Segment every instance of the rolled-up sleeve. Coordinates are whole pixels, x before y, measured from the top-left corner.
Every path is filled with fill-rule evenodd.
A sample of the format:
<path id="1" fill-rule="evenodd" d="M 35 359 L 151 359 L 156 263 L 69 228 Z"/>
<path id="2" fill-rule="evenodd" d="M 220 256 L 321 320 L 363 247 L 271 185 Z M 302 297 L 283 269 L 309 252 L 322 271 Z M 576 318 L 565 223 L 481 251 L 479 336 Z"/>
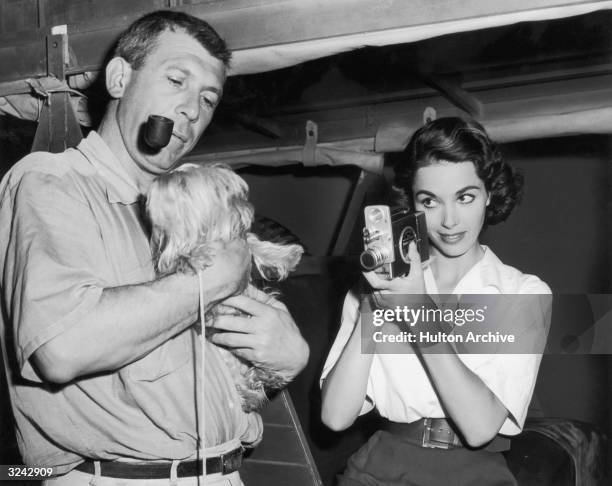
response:
<path id="1" fill-rule="evenodd" d="M 101 249 L 100 232 L 91 214 L 91 210 L 68 179 L 55 174 L 33 171 L 22 176 L 18 183 L 8 189 L 12 206 L 12 217 L 8 230 L 8 241 L 2 290 L 6 305 L 17 358 L 23 377 L 30 380 L 41 381 L 28 362 L 31 355 L 42 345 L 78 323 L 86 316 L 99 301 L 104 284 L 100 273 L 96 271 Z"/>
<path id="2" fill-rule="evenodd" d="M 463 355 L 461 358 L 466 364 L 485 384 L 510 413 L 500 429 L 500 433 L 506 435 L 515 435 L 521 432 L 526 416 L 536 382 L 538 371 L 545 345 L 551 319 L 552 297 L 550 289 L 541 281 L 541 285 L 533 289 L 534 294 L 511 295 L 498 296 L 504 304 L 496 315 L 504 321 L 496 326 L 497 331 L 503 334 L 515 336 L 516 344 L 505 349 L 501 346 L 497 353 L 486 355 Z"/>

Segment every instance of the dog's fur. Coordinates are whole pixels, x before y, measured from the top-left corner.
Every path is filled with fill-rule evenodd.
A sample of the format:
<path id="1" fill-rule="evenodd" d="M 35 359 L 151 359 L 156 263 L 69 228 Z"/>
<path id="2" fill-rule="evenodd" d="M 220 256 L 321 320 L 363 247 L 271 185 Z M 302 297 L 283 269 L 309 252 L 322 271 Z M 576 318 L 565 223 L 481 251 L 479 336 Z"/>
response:
<path id="1" fill-rule="evenodd" d="M 177 272 L 198 272 L 211 264 L 214 254 L 211 244 L 220 242 L 225 243 L 237 239 L 246 239 L 254 262 L 262 277 L 267 280 L 280 280 L 286 278 L 299 262 L 304 249 L 298 244 L 280 244 L 261 240 L 249 230 L 253 221 L 253 208 L 248 199 L 248 187 L 245 181 L 233 172 L 229 167 L 219 164 L 204 166 L 193 164 L 186 164 L 158 177 L 151 186 L 147 196 L 147 211 L 152 227 L 151 243 L 158 273 L 162 275 Z M 224 349 L 220 348 L 226 363 L 229 367 L 242 400 L 242 406 L 245 411 L 257 410 L 266 400 L 266 390 L 280 389 L 288 384 L 289 380 L 280 373 L 256 367 Z M 216 311 L 214 307 L 206 316 L 206 322 L 213 321 L 215 314 L 223 313 L 219 305 Z"/>

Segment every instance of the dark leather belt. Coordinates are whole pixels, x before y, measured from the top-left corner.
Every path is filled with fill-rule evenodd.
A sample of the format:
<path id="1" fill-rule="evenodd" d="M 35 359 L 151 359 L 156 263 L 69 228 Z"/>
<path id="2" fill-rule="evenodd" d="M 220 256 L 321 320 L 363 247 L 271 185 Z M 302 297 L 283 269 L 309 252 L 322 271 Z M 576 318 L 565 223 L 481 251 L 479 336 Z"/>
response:
<path id="1" fill-rule="evenodd" d="M 430 448 L 451 449 L 459 447 L 465 447 L 460 438 L 455 432 L 449 421 L 444 418 L 426 418 L 410 423 L 399 423 L 386 420 L 382 428 L 392 434 L 410 439 L 423 447 Z M 510 449 L 510 439 L 500 436 L 496 436 L 492 441 L 482 448 L 491 452 L 501 452 Z"/>
<path id="2" fill-rule="evenodd" d="M 113 461 L 100 461 L 101 469 L 101 476 L 124 479 L 157 479 L 170 478 L 171 463 L 136 463 Z M 241 468 L 244 447 L 240 447 L 219 456 L 206 458 L 206 471 L 207 475 L 219 473 L 229 474 Z M 185 477 L 202 476 L 202 460 L 191 460 L 178 463 L 177 469 L 177 477 Z M 86 460 L 74 469 L 90 474 L 95 474 L 94 460 Z"/>

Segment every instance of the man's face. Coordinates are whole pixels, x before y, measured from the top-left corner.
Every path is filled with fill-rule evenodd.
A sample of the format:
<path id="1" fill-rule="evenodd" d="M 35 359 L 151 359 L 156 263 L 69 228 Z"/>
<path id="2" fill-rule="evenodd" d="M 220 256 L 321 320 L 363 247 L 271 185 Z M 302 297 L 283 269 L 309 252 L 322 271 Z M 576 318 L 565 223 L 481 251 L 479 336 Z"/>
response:
<path id="1" fill-rule="evenodd" d="M 226 71 L 223 62 L 214 57 L 192 37 L 184 32 L 164 31 L 155 41 L 156 45 L 148 55 L 140 69 L 131 71 L 129 81 L 120 100 L 117 112 L 117 121 L 124 146 L 131 158 L 141 170 L 154 175 L 162 173 L 173 167 L 178 160 L 192 149 L 209 123 L 221 96 Z M 158 152 L 152 152 L 143 144 L 143 130 L 149 116 L 154 114 L 166 117 L 174 121 L 173 133 L 169 144 Z"/>

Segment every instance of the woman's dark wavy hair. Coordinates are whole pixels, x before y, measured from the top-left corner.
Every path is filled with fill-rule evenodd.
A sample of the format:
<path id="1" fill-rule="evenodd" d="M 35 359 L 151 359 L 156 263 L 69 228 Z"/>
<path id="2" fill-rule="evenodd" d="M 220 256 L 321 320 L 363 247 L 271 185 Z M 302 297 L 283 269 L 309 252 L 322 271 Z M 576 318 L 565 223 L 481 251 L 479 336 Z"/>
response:
<path id="1" fill-rule="evenodd" d="M 150 13 L 140 18 L 133 23 L 122 33 L 117 42 L 113 57 L 119 56 L 128 61 L 133 69 L 139 69 L 144 63 L 147 56 L 157 44 L 158 36 L 167 30 L 174 32 L 183 31 L 195 39 L 214 57 L 222 61 L 225 66 L 229 67 L 231 56 L 231 52 L 224 41 L 219 35 L 206 21 L 179 11 L 159 10 Z"/>
<path id="2" fill-rule="evenodd" d="M 490 204 L 486 207 L 485 225 L 492 225 L 505 221 L 522 197 L 523 177 L 504 161 L 495 143 L 491 141 L 482 125 L 474 120 L 468 120 L 457 117 L 446 117 L 429 122 L 415 132 L 395 168 L 394 188 L 396 193 L 397 203 L 409 207 L 413 206 L 412 188 L 415 174 L 418 169 L 440 161 L 457 162 L 470 161 L 474 163 L 477 174 L 490 194 Z"/>

